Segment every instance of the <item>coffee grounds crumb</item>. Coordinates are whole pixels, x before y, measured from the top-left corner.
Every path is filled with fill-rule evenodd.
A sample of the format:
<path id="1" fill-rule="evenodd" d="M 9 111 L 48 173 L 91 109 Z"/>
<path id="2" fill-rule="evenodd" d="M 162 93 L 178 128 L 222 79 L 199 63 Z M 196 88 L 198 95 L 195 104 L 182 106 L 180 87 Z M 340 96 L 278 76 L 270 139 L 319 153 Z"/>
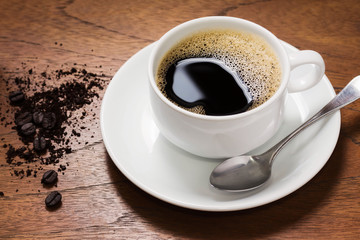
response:
<path id="1" fill-rule="evenodd" d="M 103 74 L 93 73 L 83 68 L 77 68 L 77 64 L 73 64 L 75 65 L 68 68 L 63 67 L 53 71 L 46 70 L 40 71 L 34 68 L 28 68 L 24 67 L 24 71 L 19 74 L 6 77 L 0 75 L 0 80 L 5 82 L 6 90 L 11 97 L 5 102 L 0 102 L 0 109 L 5 106 L 7 108 L 5 116 L 0 119 L 0 123 L 6 127 L 11 126 L 16 131 L 21 142 L 20 146 L 7 143 L 1 146 L 7 149 L 6 156 L 6 163 L 11 167 L 10 174 L 21 179 L 25 177 L 37 176 L 37 172 L 43 170 L 42 165 L 58 164 L 63 156 L 72 152 L 73 150 L 71 146 L 74 142 L 80 142 L 75 139 L 81 136 L 81 130 L 86 128 L 81 126 L 81 120 L 89 114 L 84 110 L 78 116 L 74 113 L 92 103 L 95 98 L 99 98 L 98 92 L 104 89 L 104 85 L 109 79 Z M 16 125 L 15 120 L 17 117 L 28 113 L 37 117 L 36 120 L 29 118 L 30 123 L 26 130 L 22 129 L 20 125 Z M 36 151 L 33 145 L 34 139 L 39 136 L 46 140 L 46 151 Z M 46 116 L 51 116 L 44 125 L 38 118 L 39 112 Z M 66 171 L 66 165 L 60 165 L 61 171 Z M 21 168 L 21 166 L 26 166 L 29 168 Z M 75 126 L 80 126 L 75 130 Z M 34 166 L 34 162 L 39 164 Z"/>

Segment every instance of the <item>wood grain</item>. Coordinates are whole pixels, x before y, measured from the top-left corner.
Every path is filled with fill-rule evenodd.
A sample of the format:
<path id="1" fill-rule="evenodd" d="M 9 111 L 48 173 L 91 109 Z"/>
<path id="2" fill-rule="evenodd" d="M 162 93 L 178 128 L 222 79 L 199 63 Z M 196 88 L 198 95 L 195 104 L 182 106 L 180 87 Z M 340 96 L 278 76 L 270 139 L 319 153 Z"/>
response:
<path id="1" fill-rule="evenodd" d="M 360 102 L 356 102 L 342 110 L 342 123 L 340 136 L 334 152 L 328 162 L 318 175 L 303 187 L 290 195 L 273 203 L 253 209 L 223 213 L 213 213 L 188 210 L 165 203 L 145 193 L 133 184 L 117 169 L 108 155 L 102 141 L 99 123 L 99 113 L 104 90 L 98 90 L 99 96 L 88 108 L 94 114 L 80 122 L 87 130 L 72 144 L 73 152 L 61 159 L 61 163 L 69 163 L 64 175 L 60 173 L 57 187 L 44 188 L 40 182 L 42 171 L 38 171 L 38 177 L 25 177 L 21 179 L 11 175 L 12 167 L 7 164 L 5 158 L 7 148 L 2 148 L 4 144 L 20 144 L 17 134 L 11 127 L 0 123 L 0 191 L 5 194 L 0 199 L 0 239 L 90 239 L 298 239 L 360 239 L 360 160 Z M 75 66 L 103 75 L 106 86 L 111 78 L 123 63 L 135 53 L 156 40 L 173 27 L 185 21 L 202 16 L 219 15 L 233 16 L 248 19 L 266 27 L 281 39 L 301 49 L 312 49 L 322 54 L 326 64 L 326 73 L 336 91 L 340 91 L 348 81 L 360 73 L 360 4 L 355 0 L 336 1 L 308 0 L 288 1 L 284 0 L 220 1 L 211 0 L 159 1 L 138 0 L 128 1 L 116 0 L 96 1 L 78 0 L 42 1 L 0 0 L 0 86 L 1 116 L 10 117 L 13 112 L 8 104 L 8 93 L 4 79 L 16 75 L 22 75 L 31 68 L 37 73 Z M 44 199 L 49 191 L 59 190 L 63 196 L 63 203 L 59 209 L 50 211 L 45 208 Z M 58 165 L 50 165 L 41 170 L 57 169 Z M 54 86 L 62 82 L 48 82 Z"/>

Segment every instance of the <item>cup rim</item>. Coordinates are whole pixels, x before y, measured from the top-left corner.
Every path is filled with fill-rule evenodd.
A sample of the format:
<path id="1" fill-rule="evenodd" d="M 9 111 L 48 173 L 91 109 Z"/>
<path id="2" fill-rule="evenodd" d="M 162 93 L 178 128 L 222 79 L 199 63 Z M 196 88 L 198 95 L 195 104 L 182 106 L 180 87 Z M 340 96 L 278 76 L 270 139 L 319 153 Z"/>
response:
<path id="1" fill-rule="evenodd" d="M 269 106 L 279 98 L 286 89 L 290 74 L 290 66 L 287 54 L 280 41 L 275 35 L 265 28 L 253 22 L 240 18 L 225 16 L 210 16 L 206 17 L 202 17 L 187 21 L 176 26 L 167 32 L 156 42 L 154 47 L 151 52 L 148 67 L 148 77 L 152 88 L 156 94 L 163 102 L 174 110 L 180 113 L 192 118 L 213 121 L 231 120 L 248 117 L 261 111 Z M 269 98 L 266 102 L 255 108 L 244 112 L 228 115 L 208 115 L 195 113 L 184 109 L 178 106 L 165 97 L 156 85 L 155 78 L 154 65 L 156 54 L 169 37 L 170 37 L 189 27 L 194 24 L 200 24 L 208 21 L 219 22 L 219 21 L 226 22 L 235 22 L 248 25 L 254 28 L 258 31 L 260 31 L 270 39 L 271 43 L 266 39 L 264 39 L 274 50 L 278 58 L 281 65 L 281 83 L 274 95 Z M 180 42 L 185 36 L 178 38 Z"/>

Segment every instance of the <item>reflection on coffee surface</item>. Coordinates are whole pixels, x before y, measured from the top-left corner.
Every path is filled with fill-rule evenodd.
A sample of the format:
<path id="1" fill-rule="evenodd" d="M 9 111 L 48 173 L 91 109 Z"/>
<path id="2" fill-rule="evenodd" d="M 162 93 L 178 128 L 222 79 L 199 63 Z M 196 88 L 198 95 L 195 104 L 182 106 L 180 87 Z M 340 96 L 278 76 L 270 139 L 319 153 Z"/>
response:
<path id="1" fill-rule="evenodd" d="M 156 79 L 157 86 L 168 99 L 184 109 L 200 114 L 213 115 L 229 115 L 243 112 L 256 107 L 267 101 L 278 89 L 281 79 L 281 68 L 273 49 L 261 38 L 253 34 L 228 30 L 211 30 L 194 34 L 182 40 L 166 53 L 161 62 L 158 69 Z"/>
<path id="2" fill-rule="evenodd" d="M 166 74 L 166 82 L 165 91 L 167 96 L 178 104 L 187 108 L 192 108 L 198 106 L 203 106 L 206 115 L 223 115 L 234 114 L 246 111 L 252 105 L 252 98 L 246 86 L 242 82 L 238 75 L 228 67 L 213 58 L 190 58 L 180 61 L 170 66 Z"/>

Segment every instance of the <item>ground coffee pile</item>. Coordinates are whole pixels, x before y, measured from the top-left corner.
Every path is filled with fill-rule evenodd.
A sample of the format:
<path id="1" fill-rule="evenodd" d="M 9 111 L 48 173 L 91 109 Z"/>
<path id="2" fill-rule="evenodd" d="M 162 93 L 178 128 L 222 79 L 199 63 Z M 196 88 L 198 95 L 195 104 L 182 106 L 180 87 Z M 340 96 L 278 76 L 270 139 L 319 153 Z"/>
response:
<path id="1" fill-rule="evenodd" d="M 91 104 L 95 98 L 99 98 L 98 92 L 103 89 L 104 83 L 110 79 L 103 74 L 89 72 L 82 67 L 80 69 L 75 63 L 73 67 L 64 67 L 60 69 L 49 71 L 49 70 L 37 72 L 31 68 L 23 67 L 24 72 L 19 74 L 11 74 L 11 76 L 0 76 L 0 81 L 6 85 L 6 91 L 2 90 L 2 94 L 7 94 L 4 100 L 0 102 L 0 108 L 3 116 L 0 119 L 0 123 L 15 130 L 19 136 L 20 144 L 15 146 L 4 143 L 2 147 L 6 149 L 6 162 L 11 168 L 11 174 L 22 178 L 32 176 L 36 177 L 38 171 L 43 169 L 43 165 L 54 164 L 58 166 L 58 171 L 65 171 L 68 163 L 61 164 L 60 160 L 64 155 L 72 152 L 71 146 L 73 138 L 80 138 L 82 130 L 86 131 L 85 127 L 73 128 L 75 122 L 78 126 L 85 116 L 96 113 L 90 113 L 84 109 L 85 105 Z M 73 113 L 80 111 L 80 116 L 73 117 Z M 5 138 L 1 138 L 4 142 Z"/>

